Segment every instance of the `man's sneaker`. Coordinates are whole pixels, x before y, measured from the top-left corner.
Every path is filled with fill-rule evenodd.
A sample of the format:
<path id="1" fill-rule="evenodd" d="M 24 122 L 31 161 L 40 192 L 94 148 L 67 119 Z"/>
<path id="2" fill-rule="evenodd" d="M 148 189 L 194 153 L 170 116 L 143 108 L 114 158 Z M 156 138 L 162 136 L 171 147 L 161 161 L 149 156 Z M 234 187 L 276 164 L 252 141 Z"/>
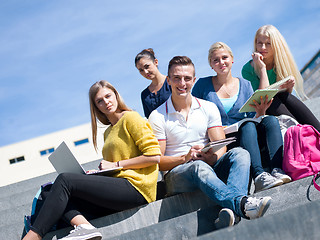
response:
<path id="1" fill-rule="evenodd" d="M 286 174 L 282 169 L 278 168 L 274 168 L 271 173 L 271 175 L 278 179 L 282 180 L 284 182 L 282 183 L 287 183 L 292 181 L 291 177 Z"/>
<path id="2" fill-rule="evenodd" d="M 264 215 L 271 203 L 271 197 L 256 198 L 254 197 L 248 197 L 246 202 L 244 205 L 244 212 L 245 216 L 249 218 L 250 220 L 253 219 L 261 217 Z"/>
<path id="3" fill-rule="evenodd" d="M 283 181 L 280 179 L 275 178 L 275 177 L 270 174 L 266 172 L 264 172 L 260 174 L 254 179 L 255 188 L 255 192 L 257 192 L 268 189 L 273 187 L 278 186 L 283 184 Z"/>
<path id="4" fill-rule="evenodd" d="M 215 221 L 215 225 L 216 229 L 220 229 L 232 226 L 235 224 L 235 217 L 234 212 L 230 209 L 226 208 L 222 208 L 219 213 L 219 215 L 217 219 Z"/>
<path id="5" fill-rule="evenodd" d="M 102 235 L 96 228 L 88 229 L 86 228 L 86 224 L 82 224 L 76 227 L 75 225 L 75 229 L 71 231 L 69 235 L 65 237 L 60 239 L 61 240 L 100 240 L 102 239 Z"/>

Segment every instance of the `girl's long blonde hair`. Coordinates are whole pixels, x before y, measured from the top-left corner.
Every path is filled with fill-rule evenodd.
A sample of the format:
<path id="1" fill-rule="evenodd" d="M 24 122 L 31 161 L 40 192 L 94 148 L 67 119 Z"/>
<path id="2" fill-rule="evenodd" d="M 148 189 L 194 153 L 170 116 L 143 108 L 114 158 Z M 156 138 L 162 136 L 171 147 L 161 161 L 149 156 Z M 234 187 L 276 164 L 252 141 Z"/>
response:
<path id="1" fill-rule="evenodd" d="M 258 29 L 255 35 L 254 44 L 254 52 L 257 48 L 257 39 L 258 35 L 262 35 L 266 36 L 270 38 L 270 42 L 274 53 L 274 67 L 273 67 L 277 77 L 277 81 L 282 79 L 291 75 L 295 78 L 295 85 L 294 87 L 298 95 L 302 99 L 308 99 L 304 91 L 303 84 L 303 79 L 293 57 L 289 48 L 284 38 L 281 34 L 277 28 L 272 25 L 264 25 Z"/>
<path id="2" fill-rule="evenodd" d="M 118 109 L 122 111 L 130 111 L 132 110 L 128 107 L 127 107 L 122 98 L 116 89 L 108 82 L 104 80 L 100 80 L 92 85 L 90 88 L 89 93 L 89 100 L 90 106 L 91 120 L 92 134 L 94 147 L 97 151 L 97 120 L 101 123 L 105 125 L 110 125 L 110 121 L 109 120 L 104 113 L 101 112 L 97 107 L 95 103 L 95 98 L 98 91 L 102 88 L 107 88 L 114 92 L 115 93 L 118 105 Z"/>

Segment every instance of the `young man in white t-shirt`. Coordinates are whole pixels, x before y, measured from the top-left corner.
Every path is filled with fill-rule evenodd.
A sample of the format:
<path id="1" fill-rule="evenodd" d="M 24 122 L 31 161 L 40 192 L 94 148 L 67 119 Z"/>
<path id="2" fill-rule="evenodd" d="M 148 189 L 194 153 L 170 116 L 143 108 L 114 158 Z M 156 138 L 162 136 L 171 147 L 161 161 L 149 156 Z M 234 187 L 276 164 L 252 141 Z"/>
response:
<path id="1" fill-rule="evenodd" d="M 219 111 L 215 104 L 207 101 L 195 98 L 191 94 L 191 90 L 195 82 L 195 68 L 190 58 L 183 56 L 176 56 L 169 62 L 167 80 L 172 89 L 172 94 L 167 101 L 151 113 L 149 120 L 153 128 L 155 134 L 159 141 L 162 154 L 159 166 L 161 171 L 168 171 L 165 176 L 165 179 L 168 195 L 194 191 L 198 189 L 202 191 L 217 204 L 223 207 L 216 222 L 216 227 L 219 228 L 233 225 L 235 221 L 235 215 L 241 217 L 252 219 L 260 217 L 265 213 L 271 202 L 271 197 L 258 198 L 247 197 L 250 165 L 250 157 L 248 152 L 241 148 L 234 148 L 227 152 L 225 146 L 216 152 L 209 151 L 204 153 L 200 150 L 210 141 L 224 139 L 225 135 L 222 126 Z"/>

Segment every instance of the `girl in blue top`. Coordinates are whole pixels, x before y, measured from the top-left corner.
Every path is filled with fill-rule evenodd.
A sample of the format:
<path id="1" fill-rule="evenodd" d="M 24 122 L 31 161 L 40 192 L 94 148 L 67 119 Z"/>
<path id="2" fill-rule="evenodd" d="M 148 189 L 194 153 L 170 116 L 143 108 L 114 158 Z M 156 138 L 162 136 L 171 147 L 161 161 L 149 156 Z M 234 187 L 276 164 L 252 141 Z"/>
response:
<path id="1" fill-rule="evenodd" d="M 149 117 L 150 113 L 167 100 L 171 94 L 171 88 L 166 80 L 166 76 L 160 73 L 158 66 L 158 61 L 155 56 L 153 49 L 149 48 L 150 49 L 145 49 L 138 54 L 135 59 L 135 66 L 139 71 L 141 75 L 147 79 L 152 81 L 148 87 L 142 91 L 141 95 L 141 99 L 144 111 L 145 117 Z"/>
<path id="2" fill-rule="evenodd" d="M 264 100 L 261 98 L 261 104 L 255 103 L 254 107 L 257 113 L 238 113 L 241 106 L 246 102 L 253 92 L 250 82 L 241 78 L 236 78 L 232 76 L 231 71 L 233 60 L 233 55 L 231 50 L 225 43 L 217 42 L 210 47 L 208 59 L 210 65 L 217 75 L 199 79 L 195 85 L 192 92 L 194 96 L 213 102 L 217 105 L 220 112 L 223 125 L 230 125 L 245 118 L 264 116 L 259 124 L 251 121 L 244 122 L 239 129 L 238 136 L 240 146 L 244 148 L 250 153 L 252 176 L 254 179 L 256 192 L 276 186 L 280 185 L 291 180 L 281 169 L 282 165 L 282 151 L 283 147 L 281 131 L 278 121 L 275 116 L 265 116 L 265 111 L 271 104 L 267 96 Z M 269 161 L 268 165 L 272 171 L 271 174 L 267 172 L 263 169 L 262 164 L 259 143 L 266 146 L 267 154 L 262 156 Z"/>

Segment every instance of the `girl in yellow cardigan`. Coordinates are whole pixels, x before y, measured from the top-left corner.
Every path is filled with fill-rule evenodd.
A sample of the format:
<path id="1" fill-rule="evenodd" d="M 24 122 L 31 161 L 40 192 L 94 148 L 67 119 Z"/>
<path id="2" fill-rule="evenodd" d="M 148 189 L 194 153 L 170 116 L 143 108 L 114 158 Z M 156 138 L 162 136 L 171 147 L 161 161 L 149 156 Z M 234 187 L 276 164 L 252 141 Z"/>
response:
<path id="1" fill-rule="evenodd" d="M 156 186 L 158 175 L 158 165 L 161 153 L 159 145 L 148 122 L 141 117 L 138 113 L 130 110 L 125 104 L 116 89 L 106 81 L 102 80 L 92 85 L 89 92 L 93 139 L 94 145 L 97 149 L 97 121 L 108 126 L 104 134 L 105 143 L 102 150 L 103 158 L 99 166 L 101 170 L 120 166 L 123 169 L 111 177 L 105 176 L 64 173 L 59 175 L 55 181 L 50 194 L 47 198 L 35 222 L 24 239 L 42 239 L 52 226 L 62 217 L 76 228 L 70 234 L 62 239 L 102 239 L 101 233 L 89 223 L 85 216 L 89 214 L 97 217 L 131 208 L 154 201 L 156 197 Z"/>

